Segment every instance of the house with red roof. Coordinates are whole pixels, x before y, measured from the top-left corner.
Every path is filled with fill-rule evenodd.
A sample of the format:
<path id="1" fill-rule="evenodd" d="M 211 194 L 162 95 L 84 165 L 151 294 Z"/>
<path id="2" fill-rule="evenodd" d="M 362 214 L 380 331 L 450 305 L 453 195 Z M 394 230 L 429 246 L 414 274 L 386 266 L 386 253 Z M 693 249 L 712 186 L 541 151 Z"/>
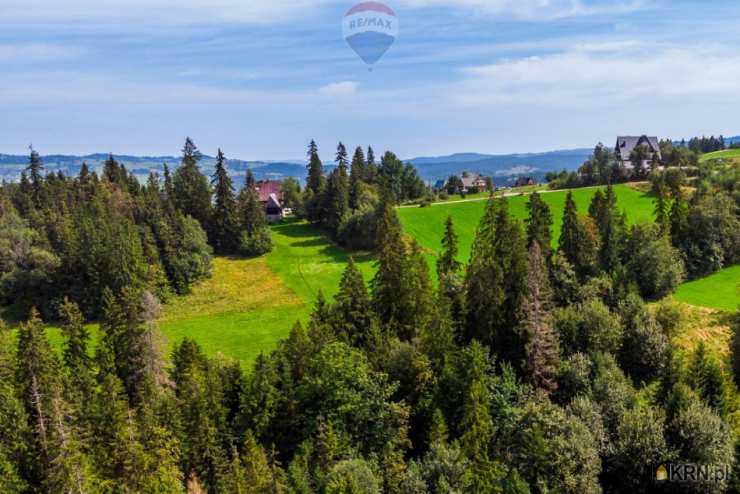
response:
<path id="1" fill-rule="evenodd" d="M 264 205 L 268 221 L 275 222 L 282 220 L 284 217 L 282 187 L 282 181 L 266 180 L 256 182 L 255 186 L 258 193 L 260 202 Z"/>

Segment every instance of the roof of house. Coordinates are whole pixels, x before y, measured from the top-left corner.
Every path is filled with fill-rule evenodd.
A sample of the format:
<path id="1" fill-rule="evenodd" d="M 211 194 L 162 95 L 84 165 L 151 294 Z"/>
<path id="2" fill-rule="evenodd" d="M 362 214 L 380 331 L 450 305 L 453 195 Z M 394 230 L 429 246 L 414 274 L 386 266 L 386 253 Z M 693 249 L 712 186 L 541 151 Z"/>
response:
<path id="1" fill-rule="evenodd" d="M 642 144 L 647 144 L 652 152 L 657 152 L 660 158 L 660 150 L 658 138 L 655 136 L 649 136 L 644 135 L 640 136 L 620 136 L 617 138 L 616 151 L 618 156 L 627 161 L 635 147 Z"/>
<path id="2" fill-rule="evenodd" d="M 255 186 L 257 191 L 259 195 L 259 200 L 262 202 L 267 202 L 272 194 L 275 194 L 277 199 L 281 196 L 282 188 L 282 182 L 278 181 L 258 181 Z"/>
<path id="3" fill-rule="evenodd" d="M 277 195 L 275 193 L 270 193 L 266 202 L 267 203 L 267 207 L 270 208 L 282 209 L 282 206 L 279 200 Z"/>
<path id="4" fill-rule="evenodd" d="M 481 176 L 476 174 L 477 175 L 470 175 L 467 177 L 463 177 L 462 180 L 463 186 L 467 188 L 470 187 L 474 187 L 479 184 L 484 182 L 484 180 Z"/>

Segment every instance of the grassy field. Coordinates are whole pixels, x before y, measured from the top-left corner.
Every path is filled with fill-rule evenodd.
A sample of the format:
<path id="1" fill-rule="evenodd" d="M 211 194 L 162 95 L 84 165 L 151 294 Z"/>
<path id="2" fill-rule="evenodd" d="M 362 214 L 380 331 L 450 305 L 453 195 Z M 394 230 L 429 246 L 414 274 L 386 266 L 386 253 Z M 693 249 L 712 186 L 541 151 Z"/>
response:
<path id="1" fill-rule="evenodd" d="M 725 269 L 708 277 L 683 284 L 677 291 L 674 296 L 676 300 L 693 305 L 707 307 L 727 311 L 736 311 L 740 306 L 740 265 Z"/>
<path id="2" fill-rule="evenodd" d="M 417 240 L 429 253 L 438 253 L 441 249 L 441 241 L 444 231 L 444 223 L 447 216 L 451 216 L 460 241 L 460 252 L 459 259 L 464 262 L 468 261 L 475 234 L 481 217 L 487 205 L 487 201 L 479 201 L 453 204 L 442 204 L 424 208 L 407 208 L 399 209 L 399 216 L 406 232 Z M 633 223 L 653 220 L 654 205 L 652 197 L 627 185 L 619 185 L 614 187 L 618 198 L 618 207 L 626 212 L 628 221 Z M 553 216 L 553 243 L 557 242 L 560 232 L 566 195 L 566 191 L 541 193 L 544 201 L 550 206 Z M 580 213 L 585 215 L 597 188 L 586 188 L 572 191 Z M 522 220 L 527 217 L 526 203 L 528 202 L 528 195 L 508 197 L 511 215 Z"/>
<path id="3" fill-rule="evenodd" d="M 273 226 L 274 250 L 267 256 L 255 259 L 216 258 L 214 262 L 213 277 L 195 287 L 191 295 L 178 298 L 167 306 L 160 327 L 170 344 L 187 336 L 198 341 L 209 354 L 221 353 L 248 365 L 261 353 L 267 353 L 274 349 L 278 341 L 286 336 L 297 319 L 306 322 L 320 289 L 328 297 L 334 297 L 349 257 L 347 253 L 333 244 L 318 231 L 305 223 L 292 222 Z M 367 277 L 372 270 L 372 264 L 368 256 L 355 256 L 358 264 Z"/>
<path id="4" fill-rule="evenodd" d="M 715 159 L 721 158 L 726 159 L 730 159 L 736 161 L 740 161 L 740 149 L 729 149 L 727 150 L 719 151 L 705 154 L 700 157 L 700 162 L 704 162 Z"/>

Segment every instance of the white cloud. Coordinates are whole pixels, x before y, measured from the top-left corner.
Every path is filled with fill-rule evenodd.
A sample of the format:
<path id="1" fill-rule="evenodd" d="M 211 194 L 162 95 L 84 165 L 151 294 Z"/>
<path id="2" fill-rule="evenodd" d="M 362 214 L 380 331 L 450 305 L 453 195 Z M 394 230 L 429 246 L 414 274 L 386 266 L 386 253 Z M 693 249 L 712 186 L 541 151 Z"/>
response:
<path id="1" fill-rule="evenodd" d="M 465 77 L 451 92 L 453 100 L 466 106 L 505 104 L 531 104 L 551 106 L 600 106 L 614 104 L 624 105 L 625 111 L 639 111 L 638 107 L 630 110 L 630 102 L 702 96 L 729 99 L 740 91 L 740 56 L 727 56 L 699 49 L 691 50 L 665 49 L 661 51 L 639 50 L 608 53 L 598 50 L 575 50 L 553 55 L 506 61 L 485 66 L 471 67 L 464 70 Z"/>
<path id="2" fill-rule="evenodd" d="M 333 98 L 344 98 L 357 95 L 358 83 L 350 81 L 343 81 L 341 82 L 336 82 L 325 85 L 319 89 L 319 93 L 323 96 Z"/>

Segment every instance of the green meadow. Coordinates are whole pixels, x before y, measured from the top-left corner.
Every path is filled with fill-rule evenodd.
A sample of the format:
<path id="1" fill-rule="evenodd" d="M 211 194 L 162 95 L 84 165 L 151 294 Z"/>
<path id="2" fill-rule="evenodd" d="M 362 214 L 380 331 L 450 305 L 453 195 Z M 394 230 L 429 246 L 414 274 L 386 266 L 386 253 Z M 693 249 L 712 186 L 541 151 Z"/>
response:
<path id="1" fill-rule="evenodd" d="M 715 159 L 719 159 L 740 160 L 740 149 L 727 149 L 729 150 L 718 151 L 710 153 L 705 154 L 700 157 L 700 162 L 704 162 L 709 161 Z"/>
<path id="2" fill-rule="evenodd" d="M 444 232 L 444 224 L 448 216 L 452 217 L 455 230 L 459 237 L 460 254 L 459 259 L 466 263 L 469 259 L 472 245 L 479 222 L 487 205 L 487 200 L 450 204 L 440 204 L 422 208 L 399 208 L 399 216 L 407 234 L 416 239 L 428 253 L 437 253 L 441 251 L 441 242 Z M 654 205 L 652 196 L 626 185 L 618 185 L 614 187 L 618 200 L 618 207 L 626 213 L 628 222 L 633 223 L 652 221 L 654 217 Z M 553 241 L 554 247 L 559 237 L 567 191 L 541 192 L 542 199 L 550 206 L 553 217 Z M 586 214 L 590 203 L 598 187 L 573 190 L 573 196 L 580 214 Z M 528 195 L 507 197 L 511 214 L 516 218 L 523 220 L 528 216 L 527 207 Z"/>
<path id="3" fill-rule="evenodd" d="M 685 283 L 674 293 L 674 299 L 688 304 L 726 311 L 736 311 L 740 306 L 740 265 L 736 265 L 704 278 Z"/>
<path id="4" fill-rule="evenodd" d="M 208 354 L 220 353 L 248 365 L 261 353 L 268 353 L 275 348 L 278 341 L 286 336 L 295 322 L 299 320 L 306 322 L 320 290 L 329 299 L 336 294 L 344 270 L 349 259 L 349 254 L 334 244 L 318 230 L 303 222 L 287 222 L 273 226 L 274 250 L 267 256 L 255 259 L 239 259 L 215 258 L 212 278 L 198 285 L 191 295 L 178 298 L 166 306 L 160 327 L 169 344 L 179 341 L 186 336 L 197 340 Z M 367 280 L 372 270 L 372 262 L 368 254 L 354 254 L 354 258 Z"/>

